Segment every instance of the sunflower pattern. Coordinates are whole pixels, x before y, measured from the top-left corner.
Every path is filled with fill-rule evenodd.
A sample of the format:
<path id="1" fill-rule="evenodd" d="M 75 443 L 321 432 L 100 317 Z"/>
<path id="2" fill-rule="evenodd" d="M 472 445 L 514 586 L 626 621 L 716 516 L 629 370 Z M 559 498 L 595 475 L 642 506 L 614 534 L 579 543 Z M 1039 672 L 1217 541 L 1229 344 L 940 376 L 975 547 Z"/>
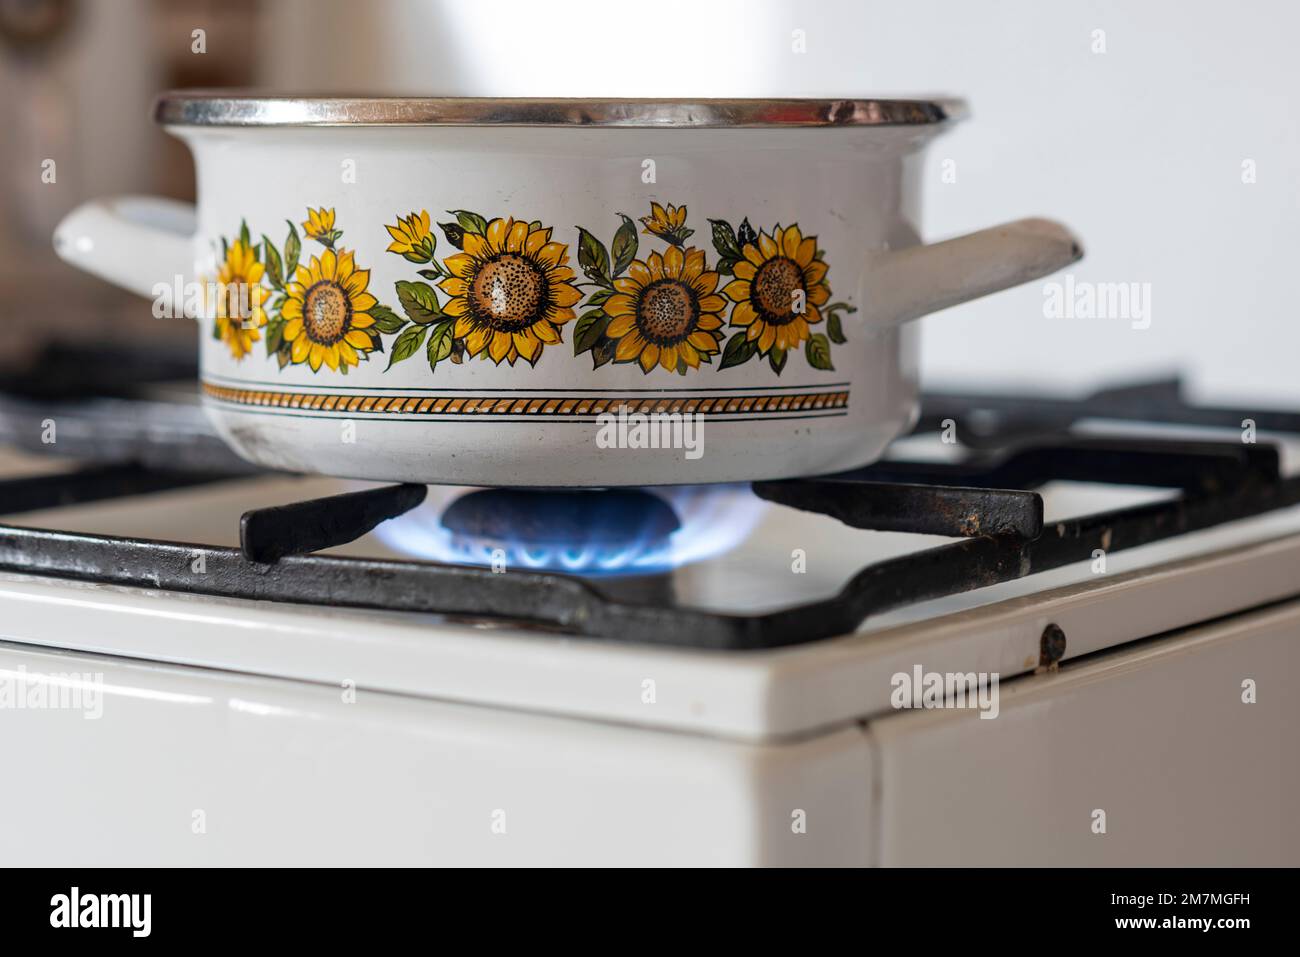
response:
<path id="1" fill-rule="evenodd" d="M 207 285 L 214 295 L 210 302 L 210 311 L 214 319 L 213 336 L 227 345 L 233 358 L 240 361 L 251 352 L 268 320 L 265 306 L 269 293 L 262 281 L 265 270 L 258 248 L 251 245 L 246 224 L 242 224 L 239 237 L 232 243 L 223 242 L 223 255 L 214 281 Z"/>
<path id="2" fill-rule="evenodd" d="M 308 218 L 301 223 L 308 238 L 315 240 L 330 248 L 342 235 L 341 231 L 335 230 L 335 210 L 323 207 L 315 210 L 308 208 Z"/>
<path id="3" fill-rule="evenodd" d="M 644 227 L 643 232 L 660 238 L 680 248 L 695 231 L 685 226 L 687 210 L 685 206 L 678 207 L 671 204 L 664 205 L 651 201 L 651 215 L 639 219 Z"/>
<path id="4" fill-rule="evenodd" d="M 303 226 L 308 237 L 324 246 L 323 253 L 302 260 L 302 242 L 294 223 L 288 222 L 288 234 L 281 248 L 265 235 L 251 249 L 259 264 L 260 302 L 266 303 L 266 355 L 275 357 L 280 367 L 303 365 L 318 373 L 322 368 L 345 374 L 374 352 L 383 350 L 379 320 L 393 314 L 368 291 L 370 272 L 355 265 L 355 252 L 336 246 L 344 233 L 335 227 L 335 210 L 324 208 L 309 211 Z M 241 243 L 248 244 L 249 240 L 246 226 L 241 232 Z M 243 360 L 248 350 L 237 356 L 232 345 L 232 355 Z M 230 255 L 239 246 L 230 246 Z"/>
<path id="5" fill-rule="evenodd" d="M 568 246 L 551 240 L 552 229 L 538 223 L 496 218 L 480 233 L 464 232 L 462 251 L 444 260 L 443 267 L 449 274 L 438 286 L 451 297 L 443 311 L 456 318 L 455 336 L 465 341 L 467 356 L 485 354 L 498 364 L 507 360 L 512 366 L 521 357 L 533 365 L 541 356 L 543 345 L 561 343 L 561 326 L 576 317 L 573 307 L 582 296 L 573 283 L 574 273 L 568 264 Z"/>
<path id="6" fill-rule="evenodd" d="M 720 351 L 722 319 L 719 314 L 726 308 L 726 300 L 715 293 L 719 274 L 707 270 L 704 251 L 695 248 L 681 249 L 671 245 L 662 257 L 655 251 L 643 262 L 635 259 L 629 267 L 627 277 L 615 281 L 617 293 L 605 301 L 604 312 L 612 318 L 604 333 L 615 342 L 614 362 L 638 361 L 644 373 L 655 367 L 656 362 L 667 371 L 678 372 L 685 366 L 694 369 Z"/>
<path id="7" fill-rule="evenodd" d="M 388 250 L 413 262 L 429 264 L 417 274 L 430 282 L 397 281 L 398 300 L 408 320 L 399 323 L 388 366 L 403 361 L 423 348 L 432 371 L 446 358 L 457 364 L 474 357 L 514 366 L 521 358 L 532 367 L 541 357 L 545 346 L 562 343 L 562 326 L 575 318 L 574 306 L 581 298 L 569 260 L 568 245 L 552 240 L 553 229 L 539 222 L 507 217 L 488 218 L 468 210 L 451 211 L 457 221 L 438 224 L 447 240 L 458 251 L 438 261 L 428 210 L 421 210 L 386 227 L 393 241 Z"/>
<path id="8" fill-rule="evenodd" d="M 393 240 L 385 251 L 401 255 L 410 262 L 421 264 L 430 262 L 433 258 L 436 247 L 436 239 L 431 233 L 429 212 L 425 210 L 419 213 L 411 212 L 406 218 L 399 217 L 396 224 L 385 226 Z"/>
<path id="9" fill-rule="evenodd" d="M 459 365 L 468 359 L 535 366 L 548 345 L 561 345 L 565 326 L 572 322 L 573 355 L 589 354 L 595 369 L 608 363 L 636 365 L 646 376 L 657 370 L 684 376 L 717 362 L 720 370 L 763 358 L 779 376 L 791 352 L 801 349 L 812 369 L 832 370 L 831 345 L 845 342 L 840 314 L 857 310 L 831 298 L 825 251 L 795 223 L 756 232 L 745 218 L 736 230 L 725 220 L 709 219 L 716 260 L 710 265 L 707 250 L 688 245 L 687 206 L 653 202 L 641 230 L 662 248 L 643 251 L 635 220 L 625 214 L 608 245 L 580 226 L 575 261 L 586 282 L 580 282 L 570 262 L 569 246 L 554 239 L 552 226 L 508 215 L 490 218 L 468 210 L 448 211 L 453 220 L 436 224 L 455 251 L 441 258 L 429 210 L 410 211 L 385 226 L 390 240 L 386 251 L 421 269 L 393 285 L 401 312 L 380 303 L 370 288 L 370 270 L 357 265 L 354 251 L 342 247 L 333 207 L 308 208 L 301 225 L 306 238 L 323 246 L 321 253 L 303 255 L 302 241 L 292 220 L 281 248 L 264 235 L 255 245 L 244 223 L 235 242 L 221 241 L 212 336 L 224 342 L 235 360 L 243 362 L 260 340 L 282 369 L 290 365 L 345 374 L 376 353 L 388 353 L 387 369 L 422 352 L 432 373 L 445 360 Z M 576 315 L 586 287 L 582 316 Z"/>
<path id="10" fill-rule="evenodd" d="M 650 215 L 640 218 L 644 232 L 666 243 L 666 250 L 638 258 L 638 237 L 632 220 L 626 214 L 608 249 L 589 231 L 580 227 L 579 262 L 595 290 L 586 301 L 586 310 L 575 326 L 575 354 L 590 352 L 595 368 L 609 362 L 637 362 L 645 374 L 658 367 L 684 376 L 721 353 L 720 370 L 763 356 L 779 376 L 791 351 L 802 345 L 811 367 L 832 371 L 831 344 L 845 342 L 840 313 L 856 311 L 846 303 L 831 303 L 825 258 L 814 237 L 804 237 L 797 224 L 756 234 L 746 218 L 737 233 L 726 220 L 709 220 L 718 261 L 710 268 L 704 251 L 685 244 L 694 231 L 687 226 L 687 207 L 653 202 Z M 722 348 L 723 317 L 730 306 L 730 326 L 738 330 Z M 826 320 L 827 333 L 813 332 L 811 327 Z M 718 285 L 723 274 L 734 277 L 719 291 Z"/>
<path id="11" fill-rule="evenodd" d="M 314 373 L 324 364 L 333 370 L 345 371 L 376 348 L 369 331 L 376 321 L 368 312 L 379 304 L 367 290 L 370 272 L 355 267 L 352 251 L 327 249 L 320 257 L 312 256 L 309 265 L 298 265 L 293 281 L 285 285 L 287 298 L 281 309 L 283 319 L 282 340 L 289 345 L 290 361 L 295 364 L 308 363 Z"/>
<path id="12" fill-rule="evenodd" d="M 607 249 L 594 234 L 580 226 L 579 263 L 595 290 L 587 299 L 587 310 L 575 326 L 574 354 L 590 353 L 595 369 L 608 362 L 637 364 L 646 375 L 656 368 L 683 375 L 708 363 L 719 353 L 726 299 L 717 293 L 719 274 L 708 267 L 704 250 L 683 246 L 691 231 L 685 228 L 686 207 L 654 205 L 651 216 L 643 219 L 646 231 L 668 243 L 664 252 L 652 251 L 641 260 L 636 229 L 630 217 L 620 213 L 622 222 Z"/>
<path id="13" fill-rule="evenodd" d="M 846 303 L 829 303 L 828 265 L 814 235 L 805 237 L 797 223 L 756 233 L 746 217 L 736 231 L 726 220 L 710 220 L 714 245 L 720 257 L 719 269 L 734 277 L 721 291 L 733 303 L 729 325 L 739 330 L 728 340 L 720 365 L 723 369 L 744 363 L 757 356 L 766 358 L 772 369 L 780 375 L 790 352 L 802 346 L 807 363 L 815 369 L 832 370 L 831 343 L 845 343 L 840 313 L 857 311 Z M 814 330 L 825 320 L 825 332 Z"/>

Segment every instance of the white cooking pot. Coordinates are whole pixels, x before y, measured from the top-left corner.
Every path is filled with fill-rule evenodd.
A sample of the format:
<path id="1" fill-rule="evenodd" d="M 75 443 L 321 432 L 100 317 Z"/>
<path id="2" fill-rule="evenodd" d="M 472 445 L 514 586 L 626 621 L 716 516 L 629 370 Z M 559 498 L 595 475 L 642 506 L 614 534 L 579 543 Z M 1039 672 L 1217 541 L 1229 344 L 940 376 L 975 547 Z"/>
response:
<path id="1" fill-rule="evenodd" d="M 644 485 L 767 479 L 837 471 L 871 462 L 917 414 L 916 317 L 1042 276 L 1078 259 L 1080 245 L 1063 226 L 1026 219 L 932 245 L 918 244 L 921 150 L 960 110 L 950 102 L 855 100 L 705 100 L 315 99 L 176 93 L 160 98 L 156 119 L 193 149 L 198 175 L 198 209 L 155 198 L 120 198 L 88 204 L 68 215 L 55 234 L 58 253 L 77 266 L 154 299 L 156 312 L 199 316 L 203 399 L 219 431 L 241 455 L 266 466 L 358 478 L 475 485 L 571 486 Z"/>

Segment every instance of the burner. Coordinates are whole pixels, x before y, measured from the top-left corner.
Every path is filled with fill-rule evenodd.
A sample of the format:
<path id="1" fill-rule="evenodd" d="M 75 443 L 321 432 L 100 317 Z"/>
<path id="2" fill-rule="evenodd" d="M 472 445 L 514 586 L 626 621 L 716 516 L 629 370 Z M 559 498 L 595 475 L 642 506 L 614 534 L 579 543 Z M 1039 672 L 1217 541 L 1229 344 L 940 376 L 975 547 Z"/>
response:
<path id="1" fill-rule="evenodd" d="M 523 490 L 494 488 L 469 492 L 451 503 L 442 514 L 441 524 L 452 534 L 452 547 L 471 555 L 477 552 L 508 565 L 513 560 L 528 567 L 617 568 L 634 560 L 635 555 L 660 553 L 669 548 L 670 536 L 681 527 L 675 512 L 663 499 L 639 489 L 587 490 Z"/>
<path id="2" fill-rule="evenodd" d="M 652 575 L 726 551 L 749 534 L 765 506 L 744 486 L 698 486 L 656 490 L 636 489 L 577 490 L 480 489 L 461 493 L 454 500 L 434 489 L 429 504 L 377 527 L 376 534 L 390 547 L 410 555 L 459 564 L 483 565 L 497 568 L 560 571 L 586 575 Z"/>

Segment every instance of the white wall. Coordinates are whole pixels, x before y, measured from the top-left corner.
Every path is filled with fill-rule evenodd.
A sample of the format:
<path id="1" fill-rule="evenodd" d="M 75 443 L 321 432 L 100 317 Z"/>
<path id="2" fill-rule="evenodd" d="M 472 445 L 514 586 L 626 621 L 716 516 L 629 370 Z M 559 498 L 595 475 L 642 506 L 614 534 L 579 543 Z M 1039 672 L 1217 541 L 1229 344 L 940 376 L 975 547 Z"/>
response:
<path id="1" fill-rule="evenodd" d="M 1070 389 L 1159 369 L 1183 369 L 1204 395 L 1300 399 L 1300 314 L 1293 277 L 1300 273 L 1300 75 L 1294 43 L 1300 32 L 1300 4 L 1276 0 L 1237 2 L 1154 0 L 912 0 L 889 2 L 842 0 L 653 0 L 649 3 L 397 0 L 359 5 L 339 0 L 293 0 L 275 6 L 293 44 L 277 29 L 275 80 L 290 85 L 512 95 L 856 95 L 943 92 L 967 97 L 974 116 L 931 150 L 925 227 L 933 238 L 1029 214 L 1049 214 L 1074 226 L 1084 239 L 1089 256 L 1072 271 L 1079 281 L 1151 283 L 1151 328 L 1136 331 L 1127 319 L 1045 319 L 1040 284 L 925 320 L 925 370 L 928 383 L 1020 381 Z M 330 12 L 371 18 L 339 34 Z M 957 182 L 940 182 L 943 159 L 956 160 Z M 1241 163 L 1255 160 L 1258 182 L 1243 185 Z M 791 32 L 805 30 L 807 53 L 792 53 Z M 1091 52 L 1096 29 L 1105 30 L 1106 53 Z M 379 9 L 390 11 L 391 21 L 374 25 Z"/>

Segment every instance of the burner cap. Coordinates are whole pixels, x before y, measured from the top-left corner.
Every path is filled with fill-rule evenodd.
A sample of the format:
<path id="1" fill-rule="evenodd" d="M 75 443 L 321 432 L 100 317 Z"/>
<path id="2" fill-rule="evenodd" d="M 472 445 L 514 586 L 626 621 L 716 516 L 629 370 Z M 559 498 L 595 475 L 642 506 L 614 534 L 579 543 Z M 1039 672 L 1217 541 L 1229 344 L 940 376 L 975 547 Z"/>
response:
<path id="1" fill-rule="evenodd" d="M 576 546 L 617 549 L 633 546 L 656 548 L 681 527 L 673 508 L 655 494 L 635 489 L 585 490 L 553 490 L 485 489 L 468 493 L 451 503 L 441 515 L 441 525 L 456 536 L 526 548 L 560 548 Z"/>

